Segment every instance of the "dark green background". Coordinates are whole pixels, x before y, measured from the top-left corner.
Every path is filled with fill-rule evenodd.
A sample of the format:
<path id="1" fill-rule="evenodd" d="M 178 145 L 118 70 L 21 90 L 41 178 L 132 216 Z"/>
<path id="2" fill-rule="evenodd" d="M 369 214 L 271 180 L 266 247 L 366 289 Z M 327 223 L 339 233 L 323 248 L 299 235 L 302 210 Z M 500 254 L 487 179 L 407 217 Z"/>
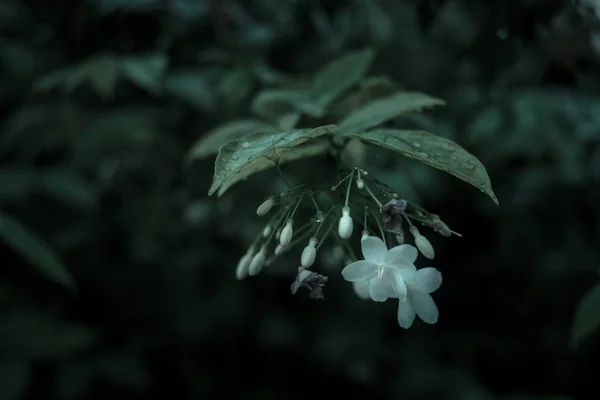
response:
<path id="1" fill-rule="evenodd" d="M 598 280 L 600 225 L 600 32 L 595 11 L 569 1 L 365 0 L 302 1 L 298 0 L 143 0 L 31 1 L 4 0 L 0 5 L 0 208 L 46 240 L 78 283 L 74 294 L 49 280 L 9 246 L 0 244 L 0 399 L 304 399 L 308 398 L 429 399 L 597 399 L 598 337 L 592 337 L 575 350 L 568 349 L 569 331 L 577 301 Z M 234 276 L 235 264 L 262 225 L 254 210 L 273 189 L 274 173 L 268 172 L 238 185 L 219 201 L 206 195 L 212 176 L 212 160 L 185 165 L 184 158 L 192 143 L 215 125 L 249 114 L 249 100 L 262 85 L 249 70 L 259 60 L 288 74 L 308 74 L 347 51 L 368 46 L 378 50 L 372 73 L 388 74 L 410 90 L 423 91 L 447 100 L 448 107 L 419 115 L 413 123 L 427 123 L 435 133 L 452 138 L 479 157 L 486 166 L 501 204 L 499 208 L 474 188 L 446 174 L 376 149 L 368 154 L 377 176 L 442 218 L 465 237 L 447 239 L 427 233 L 437 252 L 433 265 L 442 271 L 445 284 L 433 295 L 440 309 L 440 323 L 430 326 L 417 322 L 408 332 L 397 326 L 394 301 L 378 304 L 360 301 L 334 267 L 316 264 L 330 276 L 323 302 L 288 293 L 299 255 L 286 258 L 256 278 L 238 282 Z M 76 75 L 88 58 L 110 53 L 119 58 L 150 54 L 169 62 L 159 80 L 134 81 L 120 76 L 112 90 L 95 88 L 85 81 L 72 90 L 63 91 L 65 77 Z M 64 68 L 72 68 L 51 88 L 42 87 L 40 79 Z M 320 158 L 294 168 L 319 170 Z M 206 53 L 212 48 L 227 56 L 212 61 Z"/>

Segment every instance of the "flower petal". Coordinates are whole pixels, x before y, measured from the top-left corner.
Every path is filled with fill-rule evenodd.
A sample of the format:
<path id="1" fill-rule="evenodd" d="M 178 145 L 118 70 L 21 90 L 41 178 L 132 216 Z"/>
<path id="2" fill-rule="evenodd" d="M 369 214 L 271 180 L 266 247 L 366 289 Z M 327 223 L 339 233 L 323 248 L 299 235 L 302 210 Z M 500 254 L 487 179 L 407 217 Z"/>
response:
<path id="1" fill-rule="evenodd" d="M 441 286 L 442 282 L 442 278 L 441 273 L 436 269 L 431 267 L 427 267 L 418 270 L 417 272 L 420 283 L 421 289 L 426 293 L 431 293 L 437 290 Z"/>
<path id="2" fill-rule="evenodd" d="M 423 292 L 415 291 L 411 292 L 410 301 L 415 310 L 417 315 L 426 323 L 430 324 L 434 324 L 438 321 L 439 313 L 438 309 L 435 303 L 430 295 Z"/>
<path id="3" fill-rule="evenodd" d="M 369 292 L 369 295 L 373 301 L 379 302 L 383 302 L 390 298 L 395 298 L 395 293 L 389 276 L 382 279 L 375 278 L 370 280 L 368 288 Z"/>
<path id="4" fill-rule="evenodd" d="M 384 258 L 388 251 L 386 246 L 383 241 L 379 238 L 375 236 L 370 236 L 361 241 L 362 254 L 365 260 L 373 262 L 379 264 L 383 263 Z"/>
<path id="5" fill-rule="evenodd" d="M 398 322 L 401 328 L 407 329 L 411 327 L 414 321 L 416 315 L 415 310 L 412 305 L 408 300 L 403 302 L 399 302 L 397 316 Z"/>
<path id="6" fill-rule="evenodd" d="M 377 265 L 370 261 L 363 260 L 359 260 L 346 266 L 341 272 L 344 279 L 351 282 L 363 281 L 367 281 L 377 276 Z"/>
<path id="7" fill-rule="evenodd" d="M 357 296 L 363 300 L 369 300 L 370 298 L 368 286 L 369 286 L 369 281 L 358 281 L 352 283 L 353 288 Z"/>
<path id="8" fill-rule="evenodd" d="M 413 246 L 409 244 L 402 244 L 394 247 L 387 252 L 385 256 L 385 262 L 392 265 L 401 266 L 408 264 L 412 264 L 416 261 L 418 254 L 417 249 Z"/>
<path id="9" fill-rule="evenodd" d="M 395 297 L 397 297 L 401 302 L 406 300 L 407 296 L 407 288 L 406 284 L 402 275 L 398 269 L 390 269 L 388 273 L 389 277 L 392 281 L 393 287 L 395 293 Z"/>

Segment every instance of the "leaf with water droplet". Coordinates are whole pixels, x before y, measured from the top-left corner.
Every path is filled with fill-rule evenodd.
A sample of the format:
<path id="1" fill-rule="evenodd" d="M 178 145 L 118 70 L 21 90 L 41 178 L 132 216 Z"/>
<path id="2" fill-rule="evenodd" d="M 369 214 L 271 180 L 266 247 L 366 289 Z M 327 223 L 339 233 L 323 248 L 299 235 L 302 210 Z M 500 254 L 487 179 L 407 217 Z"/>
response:
<path id="1" fill-rule="evenodd" d="M 234 184 L 256 173 L 283 163 L 310 157 L 324 153 L 329 150 L 329 141 L 324 137 L 337 134 L 337 127 L 333 124 L 312 129 L 300 129 L 273 133 L 269 132 L 258 132 L 237 140 L 230 141 L 221 147 L 215 163 L 213 181 L 208 194 L 212 195 L 218 191 L 219 197 Z"/>
<path id="2" fill-rule="evenodd" d="M 249 119 L 242 119 L 228 122 L 213 129 L 201 137 L 192 147 L 187 156 L 187 160 L 191 161 L 195 159 L 202 159 L 218 153 L 220 147 L 229 141 L 242 138 L 247 135 L 261 131 L 264 132 L 275 132 L 279 129 L 274 125 L 259 120 Z"/>
<path id="3" fill-rule="evenodd" d="M 348 138 L 355 137 L 365 142 L 373 144 L 399 153 L 403 155 L 420 161 L 435 168 L 445 171 L 474 186 L 486 194 L 498 205 L 498 201 L 493 191 L 490 179 L 484 166 L 476 157 L 454 142 L 446 138 L 424 131 L 388 129 L 377 129 L 371 131 L 344 135 Z"/>
<path id="4" fill-rule="evenodd" d="M 592 334 L 600 329 L 600 284 L 596 284 L 585 294 L 577 305 L 573 322 L 570 333 L 570 347 L 574 349 L 579 346 L 580 343 Z"/>
<path id="5" fill-rule="evenodd" d="M 347 116 L 339 122 L 340 134 L 356 133 L 378 125 L 407 113 L 420 110 L 425 107 L 431 107 L 446 104 L 443 100 L 418 92 L 400 92 L 384 98 L 375 100 L 358 109 Z"/>

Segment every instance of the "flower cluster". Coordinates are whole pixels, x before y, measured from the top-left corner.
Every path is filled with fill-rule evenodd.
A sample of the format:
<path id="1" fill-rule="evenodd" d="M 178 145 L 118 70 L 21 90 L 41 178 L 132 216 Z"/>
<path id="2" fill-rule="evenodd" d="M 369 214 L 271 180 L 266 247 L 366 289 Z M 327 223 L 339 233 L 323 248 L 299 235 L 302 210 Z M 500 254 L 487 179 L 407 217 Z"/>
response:
<path id="1" fill-rule="evenodd" d="M 432 244 L 417 228 L 416 223 L 430 228 L 443 236 L 460 235 L 450 229 L 439 217 L 404 199 L 384 184 L 370 177 L 366 171 L 355 168 L 333 185 L 327 185 L 310 189 L 303 186 L 291 188 L 278 195 L 267 198 L 256 210 L 258 216 L 272 215 L 261 233 L 253 242 L 238 263 L 236 273 L 238 280 L 257 275 L 264 267 L 302 243 L 296 277 L 290 288 L 293 294 L 302 289 L 308 289 L 310 298 L 323 299 L 323 287 L 329 278 L 312 270 L 320 248 L 330 238 L 337 246 L 343 249 L 347 260 L 342 271 L 343 278 L 352 283 L 357 294 L 360 298 L 381 302 L 391 299 L 398 299 L 398 324 L 404 328 L 409 328 L 417 315 L 425 322 L 432 324 L 438 321 L 438 310 L 430 294 L 440 287 L 442 280 L 440 272 L 433 268 L 416 268 L 414 264 L 419 253 L 430 260 L 436 256 Z M 361 244 L 364 259 L 357 261 L 350 243 L 356 220 L 362 221 Z M 307 222 L 297 228 L 295 223 L 302 212 L 301 204 L 309 200 L 314 212 Z M 414 240 L 414 246 L 405 242 L 404 222 L 408 225 L 408 231 Z M 388 249 L 388 244 L 394 240 L 399 244 Z"/>

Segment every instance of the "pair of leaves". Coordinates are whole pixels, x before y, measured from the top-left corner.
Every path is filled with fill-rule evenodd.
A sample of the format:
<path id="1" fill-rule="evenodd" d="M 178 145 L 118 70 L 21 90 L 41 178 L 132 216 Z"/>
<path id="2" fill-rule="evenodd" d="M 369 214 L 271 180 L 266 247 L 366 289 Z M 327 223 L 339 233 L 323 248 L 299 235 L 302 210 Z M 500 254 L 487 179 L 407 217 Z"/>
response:
<path id="1" fill-rule="evenodd" d="M 76 288 L 75 282 L 66 268 L 52 250 L 37 234 L 17 220 L 3 213 L 0 213 L 0 236 L 5 243 L 22 256 L 48 278 L 58 283 L 71 290 Z"/>
<path id="2" fill-rule="evenodd" d="M 252 102 L 252 109 L 254 113 L 264 118 L 271 119 L 279 115 L 294 111 L 303 113 L 312 117 L 319 118 L 325 115 L 329 106 L 341 95 L 364 78 L 374 58 L 374 52 L 368 49 L 351 53 L 339 58 L 324 66 L 316 72 L 311 81 L 294 87 L 267 89 L 259 93 Z"/>

